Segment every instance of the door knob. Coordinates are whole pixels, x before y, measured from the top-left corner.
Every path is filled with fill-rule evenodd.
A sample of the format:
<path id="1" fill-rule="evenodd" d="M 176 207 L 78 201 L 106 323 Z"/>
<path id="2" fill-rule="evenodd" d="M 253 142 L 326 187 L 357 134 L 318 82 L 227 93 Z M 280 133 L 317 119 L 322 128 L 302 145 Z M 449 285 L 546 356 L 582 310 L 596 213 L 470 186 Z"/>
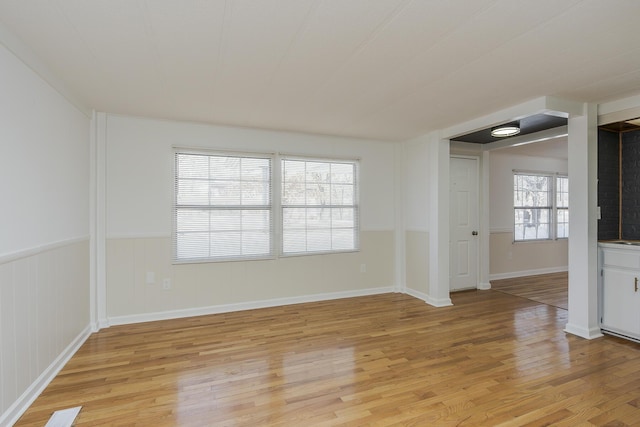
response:
<path id="1" fill-rule="evenodd" d="M 475 236 L 479 235 L 478 234 L 478 231 L 472 231 L 472 235 Z"/>

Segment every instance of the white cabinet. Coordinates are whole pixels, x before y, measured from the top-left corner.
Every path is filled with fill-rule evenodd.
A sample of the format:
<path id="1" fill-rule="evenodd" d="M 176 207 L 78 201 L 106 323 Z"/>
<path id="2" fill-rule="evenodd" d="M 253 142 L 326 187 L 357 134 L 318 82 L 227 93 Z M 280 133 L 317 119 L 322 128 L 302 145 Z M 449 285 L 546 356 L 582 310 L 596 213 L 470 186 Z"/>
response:
<path id="1" fill-rule="evenodd" d="M 617 244 L 600 244 L 601 258 L 600 301 L 601 327 L 603 331 L 640 341 L 640 246 L 628 246 Z"/>

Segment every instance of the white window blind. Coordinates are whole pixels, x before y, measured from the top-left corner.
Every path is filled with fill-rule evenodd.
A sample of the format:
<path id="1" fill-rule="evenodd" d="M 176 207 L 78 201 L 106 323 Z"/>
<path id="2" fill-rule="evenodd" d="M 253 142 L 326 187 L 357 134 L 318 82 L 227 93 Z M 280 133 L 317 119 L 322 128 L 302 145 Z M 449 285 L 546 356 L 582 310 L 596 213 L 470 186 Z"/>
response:
<path id="1" fill-rule="evenodd" d="M 281 162 L 281 190 L 282 236 L 281 251 L 283 255 L 294 255 L 327 252 L 355 251 L 359 249 L 358 165 L 356 161 L 328 161 L 314 159 L 284 158 Z"/>
<path id="2" fill-rule="evenodd" d="M 269 258 L 273 256 L 273 244 L 272 237 L 273 213 L 271 184 L 272 180 L 272 159 L 268 156 L 236 155 L 181 152 L 176 152 L 175 157 L 174 250 L 174 262 L 224 261 L 242 259 Z"/>

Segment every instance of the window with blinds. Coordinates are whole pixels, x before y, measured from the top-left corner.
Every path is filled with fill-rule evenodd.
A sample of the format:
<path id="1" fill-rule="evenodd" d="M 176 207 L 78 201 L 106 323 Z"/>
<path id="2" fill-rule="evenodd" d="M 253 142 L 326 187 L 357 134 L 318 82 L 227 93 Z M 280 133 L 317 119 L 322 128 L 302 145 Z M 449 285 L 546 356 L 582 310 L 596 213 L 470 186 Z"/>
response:
<path id="1" fill-rule="evenodd" d="M 546 240 L 553 239 L 568 238 L 568 218 L 569 212 L 568 199 L 569 195 L 568 184 L 568 177 L 553 174 L 514 172 L 514 241 Z"/>
<path id="2" fill-rule="evenodd" d="M 281 254 L 286 255 L 297 255 L 315 253 L 354 251 L 359 249 L 358 165 L 357 161 L 340 161 L 297 158 L 283 158 L 281 162 L 281 207 L 282 231 Z"/>
<path id="3" fill-rule="evenodd" d="M 222 261 L 246 259 L 268 258 L 273 256 L 273 237 L 272 158 L 268 156 L 238 155 L 177 152 L 175 158 L 174 247 L 174 262 Z"/>

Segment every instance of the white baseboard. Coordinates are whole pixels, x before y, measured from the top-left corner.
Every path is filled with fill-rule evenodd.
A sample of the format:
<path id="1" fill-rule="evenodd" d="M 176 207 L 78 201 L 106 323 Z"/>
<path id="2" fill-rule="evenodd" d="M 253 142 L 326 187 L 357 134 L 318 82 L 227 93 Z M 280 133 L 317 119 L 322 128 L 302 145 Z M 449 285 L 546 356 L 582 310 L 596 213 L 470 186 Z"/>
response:
<path id="1" fill-rule="evenodd" d="M 140 323 L 145 322 L 188 317 L 222 313 L 271 307 L 346 298 L 380 294 L 397 292 L 400 290 L 395 287 L 382 287 L 376 288 L 309 295 L 247 302 L 185 309 L 123 316 L 109 317 L 108 324 L 112 326 L 117 325 Z"/>
<path id="2" fill-rule="evenodd" d="M 564 330 L 565 332 L 573 334 L 586 339 L 593 339 L 598 338 L 603 336 L 602 332 L 600 328 L 584 328 L 580 326 L 567 323 Z"/>
<path id="3" fill-rule="evenodd" d="M 16 423 L 18 420 L 35 400 L 78 350 L 91 334 L 91 326 L 88 325 L 58 356 L 24 392 L 4 413 L 0 415 L 0 426 L 10 426 Z"/>
<path id="4" fill-rule="evenodd" d="M 416 290 L 408 288 L 406 288 L 404 293 L 419 299 L 432 306 L 437 307 L 442 307 L 449 306 L 453 305 L 450 298 L 437 299 L 433 298 L 426 294 Z"/>
<path id="5" fill-rule="evenodd" d="M 508 279 L 513 278 L 529 276 L 545 274 L 564 272 L 568 271 L 568 266 L 562 266 L 558 267 L 555 267 L 539 269 L 528 270 L 511 272 L 494 274 L 490 274 L 489 279 L 492 280 Z"/>
<path id="6" fill-rule="evenodd" d="M 479 282 L 477 288 L 477 289 L 482 290 L 487 290 L 491 289 L 491 283 L 487 282 Z"/>

